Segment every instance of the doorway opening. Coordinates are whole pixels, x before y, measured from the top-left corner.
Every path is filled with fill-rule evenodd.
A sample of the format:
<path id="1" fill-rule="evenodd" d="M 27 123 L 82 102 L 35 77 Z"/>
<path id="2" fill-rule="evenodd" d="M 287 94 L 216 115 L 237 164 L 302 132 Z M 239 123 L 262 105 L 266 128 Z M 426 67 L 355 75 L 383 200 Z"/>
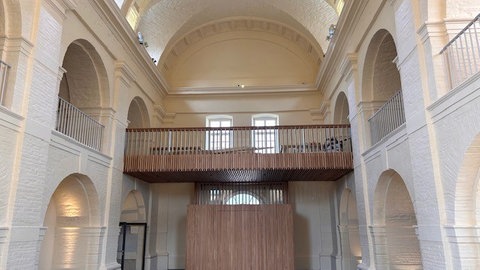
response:
<path id="1" fill-rule="evenodd" d="M 117 261 L 121 266 L 122 270 L 145 270 L 145 255 L 146 243 L 147 223 L 139 223 L 119 222 L 120 232 L 118 244 L 117 255 Z"/>

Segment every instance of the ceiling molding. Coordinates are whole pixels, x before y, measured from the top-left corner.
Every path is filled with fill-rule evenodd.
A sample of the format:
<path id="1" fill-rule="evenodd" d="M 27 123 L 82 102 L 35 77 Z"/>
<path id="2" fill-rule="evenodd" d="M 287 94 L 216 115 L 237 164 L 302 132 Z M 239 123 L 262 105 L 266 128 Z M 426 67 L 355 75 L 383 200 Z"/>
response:
<path id="1" fill-rule="evenodd" d="M 305 52 L 305 54 L 312 58 L 317 65 L 320 65 L 323 59 L 322 49 L 318 43 L 309 39 L 301 33 L 294 29 L 286 25 L 274 21 L 257 18 L 247 17 L 236 17 L 216 21 L 203 25 L 189 32 L 177 40 L 170 46 L 163 53 L 158 65 L 162 72 L 167 72 L 178 57 L 192 46 L 197 43 L 212 36 L 231 32 L 242 31 L 263 32 L 278 36 L 294 43 Z"/>

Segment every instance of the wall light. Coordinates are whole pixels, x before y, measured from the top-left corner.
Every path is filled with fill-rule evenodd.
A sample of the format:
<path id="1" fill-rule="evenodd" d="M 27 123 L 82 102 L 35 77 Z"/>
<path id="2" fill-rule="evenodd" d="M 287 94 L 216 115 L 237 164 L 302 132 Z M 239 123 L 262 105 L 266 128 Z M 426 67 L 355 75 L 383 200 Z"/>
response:
<path id="1" fill-rule="evenodd" d="M 333 37 L 335 33 L 336 27 L 336 25 L 332 24 L 331 25 L 328 30 L 327 41 L 330 41 Z"/>

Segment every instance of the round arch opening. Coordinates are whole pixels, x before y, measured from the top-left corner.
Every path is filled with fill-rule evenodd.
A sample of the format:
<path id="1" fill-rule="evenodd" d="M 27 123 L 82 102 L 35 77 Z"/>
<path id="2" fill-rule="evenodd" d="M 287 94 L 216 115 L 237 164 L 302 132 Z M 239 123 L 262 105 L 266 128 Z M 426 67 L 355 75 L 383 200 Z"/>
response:
<path id="1" fill-rule="evenodd" d="M 98 243 L 101 235 L 99 231 L 99 211 L 98 207 L 99 203 L 98 195 L 94 186 L 90 179 L 86 176 L 78 174 L 72 174 L 61 181 L 51 197 L 44 219 L 44 226 L 47 228 L 42 243 L 40 253 L 39 269 L 85 268 L 93 263 L 88 261 L 88 254 L 94 254 L 99 252 L 98 248 Z"/>
<path id="2" fill-rule="evenodd" d="M 374 245 L 384 247 L 375 251 L 376 261 L 378 269 L 423 269 L 419 241 L 416 234 L 417 221 L 413 203 L 410 194 L 404 181 L 397 172 L 390 170 L 382 174 L 376 188 L 374 198 L 374 222 L 376 230 L 374 234 L 381 233 L 384 237 L 376 237 L 376 244 Z"/>

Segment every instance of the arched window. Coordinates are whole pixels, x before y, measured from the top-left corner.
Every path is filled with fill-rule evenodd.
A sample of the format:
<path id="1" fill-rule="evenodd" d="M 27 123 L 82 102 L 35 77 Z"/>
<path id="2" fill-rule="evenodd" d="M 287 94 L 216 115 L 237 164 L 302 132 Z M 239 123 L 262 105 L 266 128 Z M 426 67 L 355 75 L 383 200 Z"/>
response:
<path id="1" fill-rule="evenodd" d="M 238 193 L 228 199 L 225 204 L 230 205 L 256 205 L 260 204 L 260 200 L 255 196 L 251 194 L 245 193 Z"/>

